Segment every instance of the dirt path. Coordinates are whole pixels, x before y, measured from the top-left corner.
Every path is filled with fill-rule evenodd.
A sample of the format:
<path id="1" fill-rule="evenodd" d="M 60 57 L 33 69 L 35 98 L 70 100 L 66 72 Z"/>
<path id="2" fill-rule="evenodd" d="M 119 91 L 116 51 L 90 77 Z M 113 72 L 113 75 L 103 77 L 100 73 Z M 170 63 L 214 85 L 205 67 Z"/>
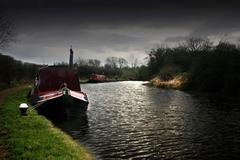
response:
<path id="1" fill-rule="evenodd" d="M 6 90 L 0 91 L 0 107 L 2 107 L 2 104 L 6 98 L 7 97 L 15 92 L 16 92 L 24 88 L 26 88 L 26 86 L 21 86 L 23 87 L 19 87 L 7 89 Z M 7 147 L 1 146 L 1 143 L 0 145 L 0 160 L 7 160 L 8 158 L 7 159 L 8 152 L 6 148 Z M 3 132 L 0 128 L 0 140 L 1 138 L 1 137 L 4 131 Z"/>

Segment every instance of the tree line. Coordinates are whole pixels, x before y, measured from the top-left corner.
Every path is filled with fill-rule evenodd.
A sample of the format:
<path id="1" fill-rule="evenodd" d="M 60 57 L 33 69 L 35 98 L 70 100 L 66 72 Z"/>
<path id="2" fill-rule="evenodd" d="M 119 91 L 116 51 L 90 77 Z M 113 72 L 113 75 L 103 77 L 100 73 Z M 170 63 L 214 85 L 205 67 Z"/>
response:
<path id="1" fill-rule="evenodd" d="M 128 62 L 125 58 L 113 56 L 111 57 L 107 57 L 104 64 L 99 60 L 97 59 L 88 59 L 78 58 L 75 60 L 74 67 L 80 77 L 80 79 L 88 79 L 92 73 L 101 74 L 102 74 L 106 75 L 108 79 L 128 80 L 137 80 L 138 70 L 139 68 L 137 63 L 137 59 L 133 55 Z M 68 63 L 60 62 L 61 63 L 58 62 L 54 64 L 59 66 L 68 66 Z"/>
<path id="2" fill-rule="evenodd" d="M 16 60 L 10 56 L 6 55 L 0 54 L 0 90 L 3 89 L 15 86 L 16 85 L 25 84 L 30 82 L 34 77 L 39 67 L 39 65 L 28 63 L 24 63 L 20 61 Z"/>
<path id="3" fill-rule="evenodd" d="M 79 58 L 74 62 L 74 67 L 81 79 L 88 79 L 92 73 L 102 74 L 106 75 L 108 79 L 129 80 L 150 80 L 157 77 L 162 81 L 168 81 L 173 79 L 177 76 L 183 77 L 183 82 L 182 89 L 186 89 L 204 91 L 225 92 L 235 94 L 240 94 L 240 73 L 239 75 L 240 67 L 240 49 L 237 45 L 226 42 L 220 41 L 217 45 L 213 45 L 210 41 L 198 38 L 192 38 L 176 47 L 159 47 L 150 51 L 147 56 L 148 61 L 146 65 L 137 66 L 137 58 L 133 58 L 129 61 L 121 57 L 108 57 L 103 65 L 100 60 L 94 59 L 85 59 Z M 6 55 L 0 54 L 0 89 L 6 88 L 23 83 L 29 82 L 33 80 L 36 73 L 42 65 L 38 65 L 30 63 L 24 63 Z M 69 65 L 63 62 L 54 64 L 57 65 L 67 66 Z"/>
<path id="4" fill-rule="evenodd" d="M 120 57 L 107 57 L 104 66 L 100 60 L 94 59 L 85 59 L 79 58 L 75 61 L 74 65 L 74 69 L 75 69 L 80 79 L 88 79 L 92 73 L 102 74 L 106 75 L 108 79 L 123 80 L 138 80 L 138 71 L 140 67 L 137 67 L 137 63 L 132 66 L 128 64 L 130 63 L 125 59 Z M 4 55 L 0 53 L 0 90 L 18 85 L 25 84 L 31 84 L 36 74 L 40 68 L 45 65 L 39 65 L 31 63 L 25 63 L 21 61 L 17 60 L 10 56 Z M 64 66 L 68 67 L 70 64 L 63 62 L 53 64 L 59 66 Z"/>
<path id="5" fill-rule="evenodd" d="M 152 49 L 148 56 L 148 62 L 147 67 L 150 74 L 150 79 L 157 76 L 160 79 L 164 81 L 170 80 L 179 75 L 184 76 L 185 80 L 185 84 L 183 85 L 183 89 L 191 89 L 203 91 L 225 92 L 229 93 L 238 94 L 240 93 L 240 49 L 237 45 L 227 42 L 221 41 L 215 46 L 207 39 L 196 38 L 192 38 L 176 47 L 171 48 L 167 47 L 160 47 L 156 49 Z"/>

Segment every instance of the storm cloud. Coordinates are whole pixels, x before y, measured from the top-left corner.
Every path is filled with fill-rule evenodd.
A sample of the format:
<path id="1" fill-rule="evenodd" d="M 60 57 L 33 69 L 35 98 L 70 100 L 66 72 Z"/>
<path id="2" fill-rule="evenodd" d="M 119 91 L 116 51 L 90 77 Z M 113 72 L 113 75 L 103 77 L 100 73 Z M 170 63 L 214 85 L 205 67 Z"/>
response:
<path id="1" fill-rule="evenodd" d="M 187 5 L 179 4 L 173 1 L 173 3 L 160 4 L 154 5 L 93 5 L 95 6 L 88 5 L 79 7 L 67 8 L 21 8 L 9 9 L 8 12 L 13 18 L 16 28 L 17 35 L 16 36 L 17 42 L 11 44 L 11 46 L 4 52 L 17 58 L 26 61 L 49 64 L 62 61 L 67 62 L 69 49 L 69 46 L 72 45 L 75 52 L 75 57 L 88 58 L 96 58 L 104 61 L 107 56 L 115 56 L 127 58 L 132 54 L 137 56 L 141 62 L 147 55 L 150 49 L 162 44 L 169 45 L 182 41 L 190 37 L 206 37 L 216 39 L 216 37 L 221 37 L 227 35 L 229 39 L 237 41 L 240 31 L 240 13 L 238 4 L 217 4 L 213 3 L 199 4 L 189 4 Z"/>

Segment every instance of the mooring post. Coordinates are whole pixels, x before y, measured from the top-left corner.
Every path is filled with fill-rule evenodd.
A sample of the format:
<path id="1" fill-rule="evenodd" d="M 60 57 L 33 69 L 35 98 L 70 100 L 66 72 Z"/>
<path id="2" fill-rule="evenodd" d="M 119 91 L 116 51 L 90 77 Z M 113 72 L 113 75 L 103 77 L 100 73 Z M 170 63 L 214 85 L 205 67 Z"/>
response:
<path id="1" fill-rule="evenodd" d="M 21 115 L 27 115 L 27 113 L 28 105 L 25 103 L 21 103 L 19 107 Z"/>

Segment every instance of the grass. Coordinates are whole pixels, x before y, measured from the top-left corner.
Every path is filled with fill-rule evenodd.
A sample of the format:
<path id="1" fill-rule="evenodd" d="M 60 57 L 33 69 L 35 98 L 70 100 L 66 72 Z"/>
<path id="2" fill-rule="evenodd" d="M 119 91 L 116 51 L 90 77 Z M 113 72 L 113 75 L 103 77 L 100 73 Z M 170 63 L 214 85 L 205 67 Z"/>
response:
<path id="1" fill-rule="evenodd" d="M 176 75 L 178 76 L 174 76 L 172 79 L 168 80 L 163 80 L 158 77 L 160 76 L 158 76 L 154 78 L 150 81 L 150 85 L 155 86 L 160 88 L 164 88 L 179 89 L 183 89 L 186 82 L 186 75 Z"/>
<path id="2" fill-rule="evenodd" d="M 81 79 L 79 80 L 80 84 L 87 83 L 88 81 L 88 79 Z"/>
<path id="3" fill-rule="evenodd" d="M 44 117 L 37 114 L 35 110 L 28 109 L 28 116 L 21 116 L 18 108 L 19 104 L 27 101 L 26 97 L 28 89 L 24 89 L 8 97 L 4 102 L 0 108 L 0 145 L 6 147 L 9 153 L 8 157 L 9 159 L 24 160 L 40 160 L 44 159 L 47 160 L 68 160 L 73 159 L 80 160 L 85 160 L 94 159 L 94 157 L 82 146 L 77 143 L 69 136 L 60 130 L 54 127 L 53 124 Z"/>

